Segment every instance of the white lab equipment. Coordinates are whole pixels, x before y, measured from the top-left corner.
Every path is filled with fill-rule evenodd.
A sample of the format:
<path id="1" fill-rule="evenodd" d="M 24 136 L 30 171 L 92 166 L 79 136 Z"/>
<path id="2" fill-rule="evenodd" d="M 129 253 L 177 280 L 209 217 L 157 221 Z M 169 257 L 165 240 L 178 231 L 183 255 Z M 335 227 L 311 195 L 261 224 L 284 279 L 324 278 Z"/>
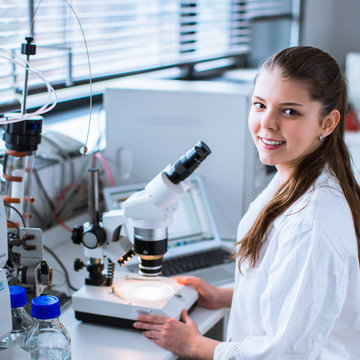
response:
<path id="1" fill-rule="evenodd" d="M 11 305 L 12 319 L 12 329 L 11 334 L 7 338 L 0 342 L 0 348 L 9 348 L 16 345 L 23 347 L 24 345 L 28 330 L 30 329 L 33 324 L 33 319 L 27 311 L 25 307 L 27 303 L 27 297 L 25 288 L 18 286 L 9 286 L 10 294 Z"/>
<path id="2" fill-rule="evenodd" d="M 0 341 L 6 338 L 10 335 L 12 328 L 11 311 L 10 296 L 7 278 L 5 269 L 3 269 L 7 261 L 8 255 L 7 228 L 7 224 L 2 196 L 0 196 L 0 267 L 0 336 Z M 9 349 L 0 350 L 0 360 L 30 360 L 30 356 L 18 346 L 15 346 Z"/>
<path id="3" fill-rule="evenodd" d="M 174 214 L 172 222 L 168 228 L 168 249 L 164 256 L 162 266 L 163 276 L 188 275 L 200 277 L 214 286 L 219 286 L 231 282 L 234 277 L 233 245 L 231 241 L 224 241 L 220 238 L 217 226 L 208 201 L 208 195 L 205 190 L 201 176 L 196 175 L 190 177 L 191 187 L 180 199 L 180 203 Z M 115 186 L 103 189 L 107 210 L 116 209 L 121 209 L 125 200 L 129 198 L 133 193 L 143 190 L 147 183 Z M 138 273 L 137 257 L 125 266 L 126 271 Z M 126 232 L 132 239 L 132 228 L 126 225 Z"/>
<path id="4" fill-rule="evenodd" d="M 162 259 L 167 250 L 168 228 L 180 198 L 190 187 L 188 177 L 211 152 L 205 143 L 199 142 L 176 162 L 168 166 L 146 185 L 144 190 L 133 194 L 130 198 L 125 201 L 123 210 L 115 210 L 104 214 L 102 223 L 99 219 L 98 206 L 90 204 L 89 209 L 92 209 L 91 224 L 86 226 L 88 232 L 78 228 L 73 237 L 76 243 L 81 243 L 85 246 L 87 255 L 92 260 L 87 267 L 90 276 L 86 281 L 86 285 L 71 296 L 77 319 L 85 321 L 103 322 L 127 327 L 131 326 L 139 313 L 152 313 L 179 319 L 182 308 L 190 309 L 198 297 L 197 291 L 191 287 L 178 285 L 175 280 L 160 277 L 162 265 Z M 109 245 L 112 249 L 111 256 L 116 256 L 121 266 L 129 259 L 124 259 L 130 252 L 122 245 L 124 239 L 119 238 L 120 232 L 119 227 L 129 220 L 134 230 L 134 250 L 140 256 L 139 269 L 140 276 L 123 276 L 113 283 L 111 279 L 104 283 L 105 278 L 101 275 L 103 267 L 101 261 L 109 253 Z M 97 189 L 92 193 L 97 194 Z"/>

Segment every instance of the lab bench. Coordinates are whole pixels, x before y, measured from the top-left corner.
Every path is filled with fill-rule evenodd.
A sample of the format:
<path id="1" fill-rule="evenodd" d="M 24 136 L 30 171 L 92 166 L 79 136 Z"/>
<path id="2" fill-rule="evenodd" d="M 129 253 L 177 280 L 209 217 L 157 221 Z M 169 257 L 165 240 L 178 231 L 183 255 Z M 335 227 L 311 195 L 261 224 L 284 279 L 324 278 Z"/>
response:
<path id="1" fill-rule="evenodd" d="M 152 341 L 146 338 L 138 331 L 84 322 L 77 320 L 70 302 L 63 307 L 60 320 L 66 328 L 71 336 L 72 360 L 97 360 L 101 359 L 112 360 L 126 359 L 133 360 L 171 360 L 177 358 L 174 354 L 161 348 Z M 61 260 L 69 273 L 71 284 L 75 287 L 81 287 L 84 283 L 84 279 L 88 275 L 86 269 L 76 273 L 73 268 L 74 259 L 78 257 L 83 258 L 83 247 L 75 245 L 68 239 L 63 239 L 71 237 L 63 231 L 58 232 L 50 231 L 45 233 L 45 245 L 49 246 Z M 199 307 L 195 307 L 190 314 L 191 318 L 195 321 L 201 334 L 215 333 L 215 338 L 220 340 L 226 324 L 228 310 L 224 309 L 215 310 L 211 310 Z M 72 292 L 65 283 L 60 267 L 49 253 L 45 251 L 45 258 L 54 270 L 54 281 L 58 286 L 54 289 L 67 292 L 68 294 Z M 63 241 L 58 241 L 61 237 Z"/>
<path id="2" fill-rule="evenodd" d="M 74 316 L 74 311 L 70 305 L 62 313 L 60 320 L 67 329 L 71 337 L 72 360 L 97 360 L 101 359 L 112 360 L 172 360 L 178 358 L 172 353 L 163 349 L 150 340 L 146 338 L 137 330 L 131 330 L 79 322 Z M 227 310 L 212 310 L 196 307 L 191 313 L 191 317 L 197 324 L 201 333 L 205 334 L 216 325 L 223 327 L 221 320 L 226 316 Z"/>

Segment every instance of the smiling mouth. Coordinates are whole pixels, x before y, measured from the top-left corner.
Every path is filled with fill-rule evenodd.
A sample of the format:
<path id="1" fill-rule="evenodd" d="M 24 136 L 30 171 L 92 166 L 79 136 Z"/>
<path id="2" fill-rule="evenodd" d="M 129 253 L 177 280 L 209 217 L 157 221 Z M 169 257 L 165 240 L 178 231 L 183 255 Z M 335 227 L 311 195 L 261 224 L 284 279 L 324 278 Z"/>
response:
<path id="1" fill-rule="evenodd" d="M 261 137 L 259 137 L 259 138 L 264 145 L 266 146 L 273 147 L 277 147 L 285 143 L 285 141 L 278 141 L 265 139 Z"/>

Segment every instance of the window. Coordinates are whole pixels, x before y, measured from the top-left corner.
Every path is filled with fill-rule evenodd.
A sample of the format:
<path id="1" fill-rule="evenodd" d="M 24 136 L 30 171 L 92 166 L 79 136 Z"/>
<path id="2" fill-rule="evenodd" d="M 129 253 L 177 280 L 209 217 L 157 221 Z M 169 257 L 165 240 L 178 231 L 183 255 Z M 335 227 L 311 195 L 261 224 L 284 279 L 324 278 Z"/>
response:
<path id="1" fill-rule="evenodd" d="M 24 37 L 31 35 L 31 26 L 34 30 L 34 42 L 37 46 L 37 54 L 30 57 L 31 65 L 38 69 L 49 82 L 58 87 L 68 87 L 87 82 L 89 78 L 88 60 L 83 35 L 78 21 L 80 21 L 85 37 L 90 59 L 92 79 L 95 80 L 174 66 L 184 66 L 215 59 L 234 58 L 248 54 L 252 46 L 252 21 L 258 18 L 293 17 L 292 0 L 271 1 L 261 0 L 110 0 L 96 1 L 92 0 L 0 0 L 1 17 L 0 28 L 1 48 L 19 55 L 20 44 L 25 42 Z M 24 70 L 17 65 L 0 58 L 0 105 L 15 102 L 23 88 Z M 43 85 L 38 77 L 31 75 L 29 79 L 29 91 L 33 91 Z"/>

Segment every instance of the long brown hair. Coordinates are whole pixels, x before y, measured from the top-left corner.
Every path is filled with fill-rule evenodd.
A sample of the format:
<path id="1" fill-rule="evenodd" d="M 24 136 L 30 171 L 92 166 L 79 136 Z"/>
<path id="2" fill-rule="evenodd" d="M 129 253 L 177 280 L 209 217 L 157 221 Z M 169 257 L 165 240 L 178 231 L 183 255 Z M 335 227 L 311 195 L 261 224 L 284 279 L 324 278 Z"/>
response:
<path id="1" fill-rule="evenodd" d="M 319 49 L 307 46 L 297 46 L 282 50 L 268 59 L 260 66 L 259 73 L 263 70 L 269 70 L 280 69 L 283 77 L 299 81 L 307 85 L 311 99 L 321 103 L 321 115 L 326 116 L 336 108 L 340 113 L 340 121 L 332 133 L 324 139 L 321 145 L 312 153 L 303 158 L 294 171 L 291 177 L 277 191 L 271 200 L 262 210 L 245 237 L 235 244 L 240 246 L 237 254 L 239 261 L 239 269 L 245 260 L 249 261 L 250 266 L 254 267 L 259 259 L 262 246 L 266 240 L 271 225 L 274 220 L 293 204 L 310 188 L 327 164 L 338 180 L 351 211 L 357 239 L 359 263 L 360 261 L 360 188 L 354 177 L 351 166 L 351 159 L 344 140 L 346 114 L 347 110 L 347 89 L 345 79 L 336 61 L 327 53 Z"/>

